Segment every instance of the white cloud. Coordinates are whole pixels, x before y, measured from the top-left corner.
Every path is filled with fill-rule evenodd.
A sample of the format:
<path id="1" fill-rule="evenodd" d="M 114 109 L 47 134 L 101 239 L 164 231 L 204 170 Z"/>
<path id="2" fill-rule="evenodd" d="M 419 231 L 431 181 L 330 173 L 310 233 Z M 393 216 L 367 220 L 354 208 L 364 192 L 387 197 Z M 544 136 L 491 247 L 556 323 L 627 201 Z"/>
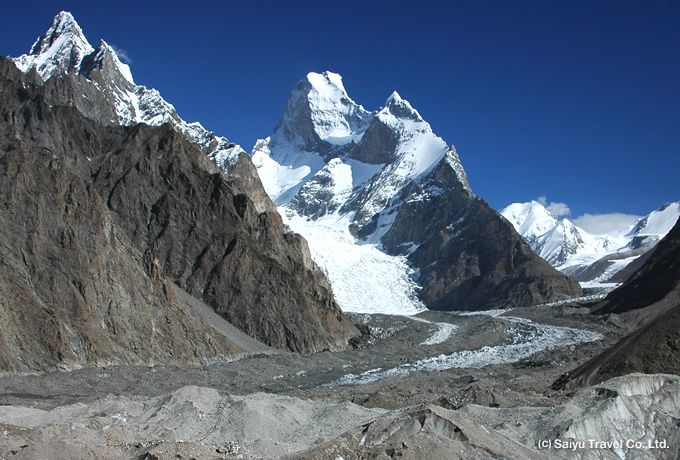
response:
<path id="1" fill-rule="evenodd" d="M 608 214 L 585 214 L 574 219 L 573 218 L 573 223 L 585 230 L 589 233 L 597 235 L 609 233 L 619 230 L 626 226 L 631 224 L 642 217 L 641 216 L 619 213 L 610 213 Z"/>
<path id="2" fill-rule="evenodd" d="M 126 50 L 119 48 L 113 44 L 109 44 L 116 54 L 121 61 L 122 62 L 128 64 L 132 64 L 132 60 L 129 56 Z"/>
<path id="3" fill-rule="evenodd" d="M 564 203 L 552 202 L 545 208 L 558 218 L 564 216 L 570 215 L 571 211 L 568 205 Z"/>
<path id="4" fill-rule="evenodd" d="M 545 195 L 541 195 L 535 200 L 543 206 L 557 218 L 569 215 L 572 213 L 569 207 L 566 203 L 556 202 L 552 202 L 548 203 L 547 197 Z"/>

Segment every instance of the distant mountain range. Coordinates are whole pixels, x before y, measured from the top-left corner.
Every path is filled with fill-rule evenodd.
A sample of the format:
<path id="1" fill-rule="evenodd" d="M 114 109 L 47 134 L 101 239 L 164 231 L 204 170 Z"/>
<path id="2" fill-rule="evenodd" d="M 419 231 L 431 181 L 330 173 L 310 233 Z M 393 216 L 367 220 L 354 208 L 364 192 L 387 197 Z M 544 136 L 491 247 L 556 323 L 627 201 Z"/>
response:
<path id="1" fill-rule="evenodd" d="M 626 280 L 631 273 L 641 266 L 657 243 L 669 232 L 680 216 L 680 202 L 668 203 L 633 223 L 609 234 L 599 235 L 590 234 L 567 219 L 558 219 L 540 203 L 534 201 L 526 203 L 514 203 L 503 209 L 500 213 L 509 220 L 536 253 L 562 272 L 579 280 L 583 286 L 598 286 L 618 284 Z"/>

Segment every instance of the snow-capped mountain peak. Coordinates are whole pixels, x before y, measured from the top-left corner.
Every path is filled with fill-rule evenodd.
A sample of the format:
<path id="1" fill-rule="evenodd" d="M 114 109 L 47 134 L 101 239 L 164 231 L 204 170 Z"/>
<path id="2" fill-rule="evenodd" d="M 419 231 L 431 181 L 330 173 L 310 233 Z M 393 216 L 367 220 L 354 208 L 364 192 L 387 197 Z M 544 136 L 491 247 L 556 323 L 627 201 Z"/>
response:
<path id="1" fill-rule="evenodd" d="M 51 25 L 45 34 L 38 38 L 32 47 L 30 53 L 15 60 L 16 65 L 24 72 L 34 68 L 44 81 L 60 70 L 68 73 L 74 69 L 78 69 L 83 58 L 94 51 L 92 47 L 85 37 L 80 27 L 70 13 L 61 11 L 53 20 Z"/>
<path id="2" fill-rule="evenodd" d="M 340 149 L 349 144 L 358 142 L 370 122 L 371 114 L 351 99 L 347 94 L 340 75 L 327 71 L 322 74 L 311 72 L 295 88 L 290 96 L 284 113 L 272 137 L 274 143 L 278 142 L 297 145 L 300 149 L 308 152 L 317 151 L 327 153 Z"/>
<path id="3" fill-rule="evenodd" d="M 395 90 L 388 98 L 382 111 L 380 112 L 386 111 L 398 118 L 405 119 L 409 119 L 416 122 L 425 122 L 418 112 L 418 111 L 413 108 L 409 102 L 401 98 L 401 97 Z"/>
<path id="4" fill-rule="evenodd" d="M 536 201 L 524 203 L 514 203 L 499 211 L 507 220 L 511 222 L 516 229 L 524 238 L 529 244 L 533 246 L 538 238 L 556 226 L 558 222 L 554 215 L 547 210 L 543 205 Z"/>
<path id="5" fill-rule="evenodd" d="M 313 72 L 308 73 L 306 79 L 310 84 L 313 91 L 324 96 L 326 99 L 333 100 L 331 99 L 349 98 L 343 85 L 342 78 L 339 74 L 328 71 L 326 71 L 320 74 Z"/>
<path id="6" fill-rule="evenodd" d="M 536 253 L 564 273 L 575 277 L 586 286 L 599 286 L 607 283 L 614 278 L 620 282 L 627 266 L 637 258 L 651 250 L 660 239 L 668 233 L 680 216 L 680 202 L 668 203 L 632 224 L 617 231 L 601 235 L 594 235 L 575 225 L 568 219 L 558 220 L 537 201 L 525 203 L 513 203 L 500 212 L 515 228 Z"/>
<path id="7" fill-rule="evenodd" d="M 477 232 L 484 223 L 501 219 L 472 193 L 463 167 L 455 149 L 434 133 L 429 125 L 412 106 L 395 91 L 387 99 L 383 107 L 371 114 L 349 98 L 339 75 L 326 72 L 322 74 L 310 73 L 293 89 L 280 123 L 270 137 L 256 143 L 252 158 L 264 185 L 288 225 L 308 239 L 314 259 L 328 274 L 342 308 L 349 311 L 382 311 L 417 312 L 423 307 L 418 298 L 418 290 L 433 292 L 431 302 L 440 302 L 442 308 L 454 308 L 454 297 L 443 297 L 443 292 L 457 290 L 464 277 L 478 272 L 477 256 L 459 255 L 459 250 L 477 254 L 478 248 L 496 245 L 501 238 L 518 238 L 504 222 L 493 235 L 482 236 Z M 502 253 L 491 250 L 483 255 L 502 265 Z M 436 264 L 443 251 L 449 251 L 448 259 L 457 263 Z M 474 268 L 459 268 L 469 262 Z M 518 250 L 531 253 L 524 245 Z M 445 287 L 439 280 L 449 280 Z M 477 246 L 476 239 L 486 241 Z M 558 283 L 565 283 L 561 274 Z"/>
<path id="8" fill-rule="evenodd" d="M 83 45 L 84 48 L 92 48 L 83 35 L 82 30 L 73 17 L 69 12 L 62 11 L 56 15 L 50 27 L 45 34 L 38 38 L 31 48 L 30 55 L 36 55 L 46 53 L 57 44 L 62 44 L 58 43 L 65 38 L 73 40 L 73 43 Z"/>
<path id="9" fill-rule="evenodd" d="M 131 125 L 141 123 L 156 126 L 169 122 L 180 132 L 185 134 L 203 149 L 218 166 L 225 168 L 235 162 L 244 149 L 206 130 L 198 123 L 188 123 L 181 119 L 173 106 L 164 100 L 156 90 L 135 84 L 129 66 L 121 62 L 114 49 L 102 39 L 96 49 L 91 46 L 73 16 L 67 12 L 60 12 L 53 20 L 47 32 L 36 40 L 29 54 L 14 58 L 15 65 L 25 73 L 34 68 L 45 82 L 55 75 L 79 75 L 86 78 L 79 81 L 80 98 L 70 98 L 63 103 L 74 105 L 86 116 L 100 121 L 105 124 Z"/>

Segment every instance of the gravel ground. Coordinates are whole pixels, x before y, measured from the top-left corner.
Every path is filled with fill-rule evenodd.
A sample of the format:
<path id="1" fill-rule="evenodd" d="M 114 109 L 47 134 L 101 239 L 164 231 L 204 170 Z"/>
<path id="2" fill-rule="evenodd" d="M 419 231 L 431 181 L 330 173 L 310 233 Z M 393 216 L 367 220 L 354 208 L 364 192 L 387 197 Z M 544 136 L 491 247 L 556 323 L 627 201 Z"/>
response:
<path id="1" fill-rule="evenodd" d="M 436 407 L 452 411 L 466 404 L 505 408 L 553 405 L 564 401 L 568 394 L 550 389 L 559 376 L 601 351 L 625 332 L 623 327 L 588 316 L 583 309 L 545 307 L 511 311 L 508 316 L 528 318 L 537 323 L 582 329 L 603 335 L 601 340 L 545 350 L 519 361 L 488 366 L 414 372 L 402 377 L 388 377 L 362 384 L 337 385 L 346 374 L 359 375 L 372 370 L 402 368 L 439 355 L 511 345 L 519 340 L 530 340 L 533 326 L 488 316 L 462 316 L 440 312 L 425 312 L 417 318 L 383 315 L 352 315 L 368 332 L 353 350 L 305 355 L 284 353 L 254 355 L 234 362 L 198 367 L 177 366 L 93 368 L 39 375 L 19 375 L 0 377 L 0 420 L 4 435 L 0 439 L 1 458 L 175 458 L 276 458 L 309 450 L 372 421 L 420 407 Z"/>

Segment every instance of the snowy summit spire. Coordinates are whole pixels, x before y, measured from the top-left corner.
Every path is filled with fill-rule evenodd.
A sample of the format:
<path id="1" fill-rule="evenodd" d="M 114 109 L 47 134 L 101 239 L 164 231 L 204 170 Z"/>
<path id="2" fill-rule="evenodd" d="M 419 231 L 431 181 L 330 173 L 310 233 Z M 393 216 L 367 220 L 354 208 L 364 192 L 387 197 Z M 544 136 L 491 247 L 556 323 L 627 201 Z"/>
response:
<path id="1" fill-rule="evenodd" d="M 70 13 L 61 11 L 53 20 L 47 32 L 36 40 L 31 49 L 30 53 L 15 60 L 16 65 L 25 73 L 33 67 L 37 70 L 43 80 L 46 80 L 59 70 L 68 73 L 79 68 L 83 57 L 95 51 L 83 34 L 82 30 Z"/>
<path id="2" fill-rule="evenodd" d="M 273 139 L 284 139 L 288 143 L 297 143 L 306 151 L 327 150 L 333 146 L 342 146 L 358 140 L 370 121 L 371 114 L 349 97 L 342 82 L 342 77 L 335 73 L 327 71 L 320 74 L 311 72 L 303 80 L 299 82 L 290 95 L 285 111 L 273 135 Z M 326 147 L 320 147 L 319 143 L 325 143 Z"/>
<path id="3" fill-rule="evenodd" d="M 388 98 L 385 104 L 385 109 L 395 116 L 400 118 L 413 120 L 419 122 L 424 122 L 417 110 L 413 108 L 409 102 L 401 98 L 401 97 L 395 90 Z"/>
<path id="4" fill-rule="evenodd" d="M 82 30 L 75 20 L 71 13 L 63 11 L 55 16 L 50 27 L 45 34 L 38 38 L 33 45 L 29 54 L 34 55 L 42 54 L 46 52 L 61 39 L 62 43 L 69 39 L 92 48 L 84 37 Z"/>

